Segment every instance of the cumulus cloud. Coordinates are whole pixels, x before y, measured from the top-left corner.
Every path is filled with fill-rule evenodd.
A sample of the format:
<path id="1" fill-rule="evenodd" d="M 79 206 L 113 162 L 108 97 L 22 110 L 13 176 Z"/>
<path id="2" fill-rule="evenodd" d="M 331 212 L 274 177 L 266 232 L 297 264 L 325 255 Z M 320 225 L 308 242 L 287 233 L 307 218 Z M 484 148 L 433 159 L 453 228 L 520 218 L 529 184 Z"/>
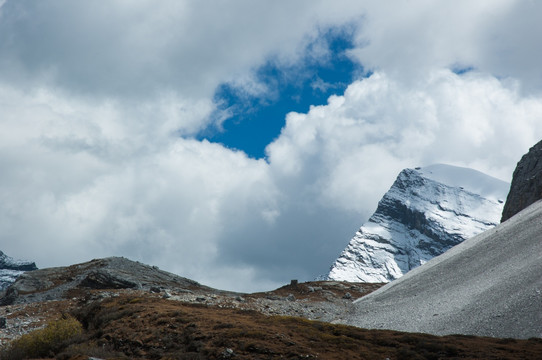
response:
<path id="1" fill-rule="evenodd" d="M 539 94 L 542 77 L 542 72 L 537 61 L 542 55 L 542 47 L 534 34 L 542 32 L 542 24 L 537 20 L 542 10 L 542 4 L 538 2 L 507 0 L 458 1 L 448 3 L 421 0 L 391 4 L 384 2 L 369 2 L 365 4 L 366 14 L 361 31 L 357 33 L 357 48 L 350 53 L 367 67 L 385 72 L 392 76 L 410 82 L 415 82 L 417 78 L 434 69 L 456 67 L 473 67 L 482 72 L 486 72 L 502 78 L 513 78 L 521 82 L 522 92 Z"/>
<path id="2" fill-rule="evenodd" d="M 521 96 L 516 85 L 500 81 L 494 77 L 477 73 L 458 75 L 448 70 L 439 70 L 429 74 L 414 87 L 408 87 L 383 73 L 378 73 L 350 85 L 343 96 L 330 97 L 328 105 L 313 107 L 307 114 L 289 113 L 286 125 L 277 141 L 268 146 L 267 151 L 273 169 L 283 177 L 302 178 L 301 185 L 314 184 L 321 201 L 342 208 L 355 208 L 366 202 L 374 205 L 388 187 L 389 183 L 402 168 L 442 162 L 475 168 L 502 179 L 509 181 L 516 162 L 542 135 L 542 100 Z"/>
<path id="3" fill-rule="evenodd" d="M 317 38 L 319 31 L 351 17 L 346 11 L 322 12 L 323 3 L 303 2 L 283 4 L 240 1 L 202 6 L 200 2 L 180 1 L 163 2 L 159 6 L 149 1 L 93 4 L 56 1 L 51 3 L 6 1 L 2 3 L 0 18 L 1 132 L 0 158 L 5 174 L 1 177 L 2 249 L 14 255 L 35 259 L 40 266 L 58 265 L 110 254 L 124 255 L 152 263 L 218 286 L 233 283 L 237 289 L 268 285 L 276 280 L 257 278 L 255 266 L 243 260 L 241 243 L 255 234 L 255 230 L 238 242 L 224 235 L 248 226 L 264 231 L 277 223 L 282 213 L 277 204 L 280 197 L 265 162 L 246 158 L 245 154 L 189 138 L 207 125 L 214 107 L 211 97 L 218 84 L 246 78 L 245 88 L 257 86 L 249 73 L 270 57 L 290 66 L 303 56 L 303 49 Z M 241 249 L 223 262 L 219 249 Z M 251 240 L 256 246 L 266 240 L 261 236 Z M 326 56 L 324 50 L 311 56 Z"/>
<path id="4" fill-rule="evenodd" d="M 51 3 L 7 1 L 3 6 L 0 27 L 0 73 L 4 79 L 32 85 L 39 81 L 93 96 L 147 96 L 166 90 L 195 98 L 210 97 L 219 83 L 245 76 L 248 69 L 257 67 L 271 55 L 281 62 L 291 63 L 301 56 L 305 44 L 317 38 L 319 29 L 339 24 L 355 15 L 347 9 L 331 12 L 321 11 L 331 7 L 324 2 L 300 1 L 290 3 L 239 1 L 227 2 L 163 1 L 157 6 L 156 2 L 146 0 L 133 2 L 109 1 L 96 4 L 58 0 Z"/>
<path id="5" fill-rule="evenodd" d="M 111 103 L 100 106 L 75 100 L 64 94 L 60 96 L 50 93 L 25 94 L 4 86 L 0 92 L 2 99 L 12 106 L 1 107 L 0 163 L 5 172 L 0 181 L 2 248 L 9 253 L 20 253 L 46 266 L 59 265 L 100 256 L 121 255 L 153 263 L 195 278 L 214 277 L 213 283 L 228 283 L 221 272 L 212 266 L 218 257 L 217 248 L 224 228 L 244 218 L 248 221 L 270 222 L 270 215 L 277 211 L 274 196 L 275 190 L 267 175 L 267 164 L 262 160 L 249 159 L 244 153 L 231 151 L 219 145 L 171 136 L 168 131 L 162 132 L 155 129 L 168 128 L 168 117 L 154 116 L 155 121 L 163 118 L 164 123 L 146 124 L 147 113 L 143 112 L 141 121 L 134 121 L 134 112 Z M 230 266 L 230 273 L 240 271 L 244 274 L 248 271 Z"/>
<path id="6" fill-rule="evenodd" d="M 458 75 L 449 70 L 437 70 L 420 79 L 416 87 L 408 86 L 384 73 L 378 73 L 350 85 L 343 96 L 332 96 L 326 105 L 312 107 L 308 113 L 290 113 L 279 138 L 267 147 L 269 176 L 276 187 L 277 212 L 272 226 L 247 222 L 236 222 L 235 229 L 227 229 L 225 235 L 229 240 L 220 242 L 219 254 L 228 263 L 239 261 L 251 266 L 265 280 L 273 277 L 285 279 L 294 275 L 306 279 L 324 272 L 355 230 L 376 208 L 378 201 L 403 168 L 427 165 L 440 162 L 475 168 L 509 182 L 516 163 L 529 148 L 542 137 L 542 99 L 522 96 L 517 84 L 500 80 L 490 75 L 472 72 Z"/>
<path id="7" fill-rule="evenodd" d="M 537 63 L 542 47 L 536 39 L 540 6 L 533 2 L 497 1 L 462 2 L 451 5 L 415 0 L 390 9 L 387 3 L 348 1 L 298 1 L 290 3 L 239 1 L 203 4 L 199 1 L 127 2 L 88 3 L 67 1 L 27 2 L 0 1 L 0 249 L 13 256 L 36 260 L 39 266 L 65 265 L 101 256 L 120 255 L 150 263 L 213 286 L 238 290 L 265 290 L 295 278 L 307 280 L 325 271 L 363 220 L 369 216 L 401 168 L 441 162 L 472 167 L 508 181 L 518 158 L 542 137 L 542 100 L 539 96 L 541 71 Z M 219 84 L 230 83 L 257 97 L 268 88 L 254 77 L 254 71 L 270 59 L 291 69 L 309 55 L 325 61 L 328 53 L 317 37 L 330 27 L 346 25 L 355 30 L 358 48 L 350 54 L 376 73 L 349 86 L 345 93 L 332 96 L 326 105 L 312 107 L 307 113 L 289 113 L 279 138 L 267 147 L 267 161 L 254 159 L 220 145 L 192 139 L 210 120 L 216 105 L 211 97 Z M 463 66 L 475 69 L 460 76 L 448 69 Z"/>
<path id="8" fill-rule="evenodd" d="M 358 34 L 358 42 L 361 46 L 355 52 L 364 64 L 371 67 L 394 73 L 395 76 L 404 71 L 404 76 L 416 76 L 427 69 L 445 67 L 454 63 L 471 64 L 478 60 L 481 51 L 480 46 L 493 24 L 514 2 L 507 0 L 478 2 L 462 1 L 447 4 L 428 1 L 405 2 L 394 4 L 376 3 L 368 4 L 368 13 L 363 31 Z"/>

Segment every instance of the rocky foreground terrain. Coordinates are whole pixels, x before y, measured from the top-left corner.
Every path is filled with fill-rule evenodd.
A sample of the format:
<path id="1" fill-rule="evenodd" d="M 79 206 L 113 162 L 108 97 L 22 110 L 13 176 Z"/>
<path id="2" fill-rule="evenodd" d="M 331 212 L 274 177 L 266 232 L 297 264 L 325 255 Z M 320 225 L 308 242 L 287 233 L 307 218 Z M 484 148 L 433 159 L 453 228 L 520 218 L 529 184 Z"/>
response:
<path id="1" fill-rule="evenodd" d="M 266 359 L 280 358 L 301 359 L 309 358 L 332 359 L 402 359 L 475 358 L 491 359 L 542 358 L 542 339 L 517 340 L 460 336 L 441 337 L 381 330 L 367 330 L 338 324 L 352 310 L 353 302 L 379 288 L 383 284 L 366 284 L 329 281 L 291 284 L 270 292 L 245 294 L 216 290 L 156 268 L 123 258 L 106 258 L 67 267 L 37 270 L 25 273 L 3 295 L 0 310 L 0 343 L 2 359 L 15 359 L 29 356 L 21 348 L 41 348 L 30 341 L 29 337 L 42 339 L 40 332 L 62 329 L 59 324 L 74 322 L 77 326 L 69 331 L 74 334 L 30 355 L 37 358 L 86 359 L 170 358 L 181 359 Z"/>
<path id="2" fill-rule="evenodd" d="M 292 284 L 270 292 L 247 294 L 218 290 L 200 284 L 196 282 L 141 263 L 118 257 L 111 257 L 65 267 L 43 269 L 25 273 L 0 297 L 0 302 L 9 312 L 12 307 L 32 306 L 61 300 L 74 301 L 101 299 L 105 297 L 116 296 L 121 293 L 155 297 L 186 303 L 195 303 L 203 305 L 257 311 L 267 315 L 276 315 L 299 316 L 312 320 L 320 320 L 329 322 L 340 321 L 352 301 L 377 289 L 384 284 L 362 284 L 330 281 Z"/>

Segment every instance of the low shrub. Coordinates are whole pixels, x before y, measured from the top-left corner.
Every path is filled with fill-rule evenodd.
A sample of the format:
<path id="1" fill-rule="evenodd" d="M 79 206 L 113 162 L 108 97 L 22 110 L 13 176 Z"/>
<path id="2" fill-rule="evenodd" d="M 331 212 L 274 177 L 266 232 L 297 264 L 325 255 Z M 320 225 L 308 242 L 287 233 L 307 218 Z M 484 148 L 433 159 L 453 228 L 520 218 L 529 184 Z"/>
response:
<path id="1" fill-rule="evenodd" d="M 74 317 L 65 317 L 48 323 L 46 327 L 42 329 L 36 330 L 21 337 L 11 342 L 8 347 L 1 356 L 2 359 L 14 359 L 36 358 L 54 355 L 64 348 L 69 345 L 70 341 L 78 337 L 82 334 L 82 326 Z"/>

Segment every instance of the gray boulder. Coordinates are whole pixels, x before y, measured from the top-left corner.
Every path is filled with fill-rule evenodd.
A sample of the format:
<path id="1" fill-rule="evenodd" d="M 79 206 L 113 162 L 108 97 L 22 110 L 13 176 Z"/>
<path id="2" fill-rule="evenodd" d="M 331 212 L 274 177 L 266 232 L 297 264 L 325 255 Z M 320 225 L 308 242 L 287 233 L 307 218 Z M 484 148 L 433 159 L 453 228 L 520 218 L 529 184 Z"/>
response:
<path id="1" fill-rule="evenodd" d="M 92 271 L 83 279 L 79 285 L 80 287 L 84 287 L 92 289 L 122 289 L 137 288 L 142 286 L 136 282 L 128 280 L 118 276 L 108 270 L 101 270 Z"/>

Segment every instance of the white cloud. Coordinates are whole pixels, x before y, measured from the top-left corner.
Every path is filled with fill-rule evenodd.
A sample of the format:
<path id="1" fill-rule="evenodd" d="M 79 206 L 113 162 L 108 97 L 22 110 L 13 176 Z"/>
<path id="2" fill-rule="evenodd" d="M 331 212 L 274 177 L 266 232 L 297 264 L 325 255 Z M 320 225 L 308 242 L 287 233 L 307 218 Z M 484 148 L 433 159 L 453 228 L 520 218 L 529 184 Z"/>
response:
<path id="1" fill-rule="evenodd" d="M 534 1 L 495 0 L 440 2 L 419 0 L 415 1 L 393 3 L 385 2 L 364 2 L 366 14 L 361 30 L 357 34 L 358 48 L 352 51 L 352 55 L 369 68 L 385 72 L 391 76 L 412 83 L 434 69 L 453 67 L 473 67 L 482 72 L 486 72 L 502 78 L 514 78 L 521 81 L 522 92 L 531 93 L 539 93 L 541 89 L 542 71 L 537 64 L 542 55 L 542 47 L 535 34 L 542 32 L 542 23 L 538 20 L 542 10 L 542 3 Z"/>
<path id="2" fill-rule="evenodd" d="M 487 75 L 471 73 L 460 76 L 448 70 L 440 70 L 431 73 L 418 81 L 416 87 L 408 87 L 382 73 L 376 73 L 369 78 L 351 84 L 343 96 L 330 98 L 329 105 L 314 107 L 306 114 L 290 113 L 280 138 L 267 148 L 271 166 L 281 177 L 294 178 L 304 187 L 310 184 L 314 188 L 311 193 L 319 198 L 320 202 L 343 209 L 370 211 L 402 168 L 441 162 L 472 167 L 506 180 L 510 180 L 514 166 L 524 152 L 542 137 L 542 98 L 522 98 L 517 87 Z"/>
<path id="3" fill-rule="evenodd" d="M 12 256 L 32 258 L 41 266 L 64 265 L 100 256 L 121 255 L 156 265 L 214 286 L 240 290 L 264 290 L 294 278 L 308 279 L 325 271 L 356 229 L 369 214 L 402 168 L 441 162 L 472 167 L 509 180 L 516 162 L 542 135 L 542 101 L 538 95 L 542 73 L 538 65 L 542 47 L 537 39 L 540 7 L 536 2 L 498 1 L 456 2 L 452 5 L 421 0 L 402 3 L 343 1 L 298 1 L 289 3 L 242 1 L 203 3 L 199 1 L 173 1 L 107 2 L 107 6 L 72 1 L 24 2 L 0 0 L 0 233 L 0 249 Z M 291 113 L 279 138 L 267 148 L 269 164 L 209 142 L 189 139 L 208 124 L 213 108 L 212 94 L 220 83 L 229 82 L 254 95 L 267 91 L 267 84 L 258 83 L 253 71 L 270 59 L 293 69 L 306 54 L 325 61 L 329 54 L 317 37 L 330 26 L 347 24 L 355 29 L 360 47 L 351 53 L 364 64 L 377 70 L 370 78 L 352 83 L 343 96 L 332 96 L 327 105 L 314 107 L 306 114 Z M 451 66 L 471 66 L 476 70 L 459 76 L 446 69 Z"/>
<path id="4" fill-rule="evenodd" d="M 133 96 L 137 98 L 153 96 L 155 92 L 172 91 L 184 97 L 209 98 L 219 83 L 246 76 L 247 70 L 256 68 L 271 56 L 280 62 L 293 63 L 301 56 L 306 44 L 317 38 L 319 31 L 353 18 L 363 10 L 322 11 L 336 6 L 325 2 L 299 1 L 289 3 L 240 1 L 221 2 L 183 1 L 139 1 L 135 2 L 109 1 L 97 4 L 60 0 L 50 3 L 29 3 L 7 2 L 2 8 L 4 16 L 0 22 L 0 73 L 4 79 L 33 86 L 37 81 L 63 87 L 85 95 L 115 97 Z M 324 51 L 313 56 L 327 56 Z"/>
<path id="5" fill-rule="evenodd" d="M 8 105 L 0 108 L 0 163 L 4 171 L 0 181 L 2 250 L 36 260 L 42 266 L 63 265 L 99 256 L 122 255 L 182 271 L 184 275 L 200 278 L 221 272 L 214 266 L 223 228 L 240 220 L 265 222 L 278 215 L 274 195 L 276 191 L 269 179 L 267 165 L 263 160 L 249 159 L 243 152 L 233 152 L 219 145 L 174 137 L 167 131 L 158 131 L 169 123 L 168 115 L 151 117 L 145 112 L 134 119 L 135 112 L 113 104 L 97 106 L 67 96 L 41 92 L 27 94 L 2 86 L 0 98 Z M 155 124 L 145 123 L 152 118 Z"/>

